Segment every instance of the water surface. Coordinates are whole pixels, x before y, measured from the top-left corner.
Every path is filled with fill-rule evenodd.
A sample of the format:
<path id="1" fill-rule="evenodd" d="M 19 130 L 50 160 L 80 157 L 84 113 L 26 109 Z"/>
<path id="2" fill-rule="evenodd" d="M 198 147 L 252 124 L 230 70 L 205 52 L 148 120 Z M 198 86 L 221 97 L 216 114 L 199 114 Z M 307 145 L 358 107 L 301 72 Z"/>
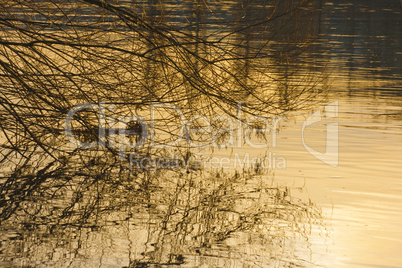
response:
<path id="1" fill-rule="evenodd" d="M 280 83 L 284 106 L 287 101 L 288 86 L 306 73 L 310 74 L 308 83 L 317 83 L 317 90 L 328 94 L 319 94 L 308 110 L 290 111 L 280 121 L 275 144 L 269 135 L 269 148 L 259 150 L 244 146 L 236 150 L 221 149 L 206 152 L 209 157 L 224 157 L 248 153 L 253 156 L 272 154 L 285 160 L 286 166 L 273 166 L 261 173 L 256 167 L 221 170 L 211 170 L 140 172 L 118 162 L 111 165 L 106 161 L 108 155 L 99 155 L 83 154 L 56 172 L 49 174 L 42 170 L 52 180 L 46 184 L 25 183 L 1 200 L 11 208 L 5 212 L 9 220 L 2 223 L 1 234 L 0 266 L 9 267 L 166 267 L 175 265 L 185 267 L 402 267 L 400 255 L 402 251 L 402 180 L 402 49 L 401 8 L 398 1 L 318 1 L 320 11 L 317 22 L 317 38 L 310 49 L 299 58 L 287 60 L 272 56 L 272 76 L 290 73 L 283 80 L 275 78 L 274 90 Z M 193 7 L 178 9 L 174 3 L 165 4 L 171 12 L 162 16 L 156 8 L 147 13 L 157 25 L 163 16 L 174 24 L 214 38 L 226 28 L 219 23 L 228 16 L 247 17 L 258 10 L 258 5 L 243 14 L 236 12 L 237 3 L 227 4 L 227 12 L 214 2 L 208 8 L 220 10 L 206 19 L 203 12 L 188 13 Z M 324 119 L 305 128 L 304 143 L 319 152 L 325 153 L 328 124 L 338 123 L 339 152 L 337 165 L 333 167 L 310 154 L 302 141 L 303 122 L 318 110 Z M 241 42 L 260 42 L 265 30 L 257 28 L 257 32 L 236 36 Z M 324 107 L 332 102 L 337 108 L 337 116 L 326 118 Z M 33 177 L 28 169 L 23 173 L 13 174 L 29 181 Z M 275 39 L 273 51 L 284 44 Z M 196 16 L 199 23 L 189 23 Z M 72 175 L 83 173 L 83 177 L 77 178 Z M 242 71 L 247 66 L 236 66 Z M 60 178 L 60 186 L 55 178 Z"/>

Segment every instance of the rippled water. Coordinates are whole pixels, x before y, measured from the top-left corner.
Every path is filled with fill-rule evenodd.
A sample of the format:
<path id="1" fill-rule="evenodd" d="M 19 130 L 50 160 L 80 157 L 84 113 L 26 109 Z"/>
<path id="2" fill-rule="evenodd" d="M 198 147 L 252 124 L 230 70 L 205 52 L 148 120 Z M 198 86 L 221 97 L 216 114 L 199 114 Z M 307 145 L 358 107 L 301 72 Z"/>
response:
<path id="1" fill-rule="evenodd" d="M 39 194 L 28 203 L 19 204 L 23 212 L 12 216 L 8 222 L 2 224 L 1 235 L 0 267 L 166 267 L 176 265 L 186 267 L 402 267 L 402 227 L 402 105 L 402 49 L 401 8 L 398 1 L 320 1 L 323 11 L 319 19 L 320 35 L 316 50 L 307 55 L 322 63 L 324 78 L 320 80 L 320 86 L 330 89 L 321 104 L 312 106 L 310 112 L 293 112 L 281 119 L 275 143 L 270 139 L 270 149 L 254 150 L 252 154 L 271 153 L 271 161 L 285 160 L 286 166 L 274 166 L 266 174 L 255 169 L 197 171 L 193 173 L 153 172 L 137 173 L 118 166 L 123 173 L 111 173 L 107 166 L 89 161 L 85 167 L 93 172 L 94 181 L 66 180 L 61 191 L 44 187 L 44 196 Z M 308 153 L 305 144 L 321 153 L 325 153 L 328 123 L 338 125 L 339 149 L 337 167 L 332 167 Z M 322 120 L 309 125 L 303 130 L 303 123 L 316 111 L 321 111 Z M 325 118 L 324 106 L 333 103 L 337 108 L 337 116 Z M 211 152 L 211 157 L 227 156 L 236 153 L 223 150 Z M 65 208 L 65 200 L 75 200 L 72 207 Z M 242 158 L 250 148 L 238 150 Z M 214 23 L 224 14 L 217 13 Z M 48 191 L 53 196 L 48 200 Z"/>
<path id="2" fill-rule="evenodd" d="M 327 41 L 331 48 L 328 56 L 333 70 L 329 77 L 330 91 L 328 102 L 337 100 L 339 105 L 339 166 L 332 168 L 322 163 L 301 149 L 299 133 L 302 126 L 303 118 L 288 123 L 281 134 L 283 147 L 278 146 L 282 154 L 287 155 L 288 165 L 287 170 L 275 172 L 275 178 L 287 185 L 305 185 L 311 199 L 322 208 L 330 230 L 327 255 L 317 257 L 318 263 L 328 267 L 401 267 L 402 231 L 400 224 L 402 220 L 401 199 L 402 183 L 401 179 L 402 167 L 402 68 L 401 10 L 396 1 L 384 1 L 380 3 L 372 1 L 339 1 L 332 3 L 326 3 L 333 11 L 327 31 Z M 313 146 L 317 139 L 325 140 L 325 124 L 310 127 L 310 134 L 306 134 L 306 142 Z M 318 151 L 320 144 L 316 144 Z"/>

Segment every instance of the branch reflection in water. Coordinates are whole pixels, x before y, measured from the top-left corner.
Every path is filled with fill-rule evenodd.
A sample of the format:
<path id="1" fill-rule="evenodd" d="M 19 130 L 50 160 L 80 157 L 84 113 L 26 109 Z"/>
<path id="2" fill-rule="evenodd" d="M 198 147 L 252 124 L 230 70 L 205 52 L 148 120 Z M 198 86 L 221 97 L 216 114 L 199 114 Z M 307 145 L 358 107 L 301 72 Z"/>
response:
<path id="1" fill-rule="evenodd" d="M 22 172 L 16 182 L 19 187 L 9 186 L 2 217 L 10 218 L 1 225 L 3 229 L 2 256 L 4 261 L 19 265 L 37 264 L 75 267 L 92 266 L 98 263 L 105 265 L 142 267 L 146 264 L 186 264 L 194 266 L 204 265 L 208 267 L 251 266 L 309 266 L 308 254 L 300 256 L 300 249 L 310 248 L 309 236 L 312 229 L 324 229 L 320 209 L 292 196 L 287 188 L 275 187 L 273 181 L 250 172 L 237 172 L 229 176 L 221 172 L 210 174 L 199 172 L 195 173 L 164 171 L 154 173 L 150 171 L 136 173 L 123 167 L 116 173 L 117 167 L 91 161 L 74 170 L 57 164 L 40 171 L 40 175 Z"/>
<path id="2" fill-rule="evenodd" d="M 312 204 L 292 197 L 286 188 L 273 187 L 272 180 L 245 170 L 230 173 L 195 170 L 162 170 L 130 169 L 121 158 L 121 149 L 113 145 L 122 137 L 110 138 L 119 118 L 143 117 L 159 144 L 169 144 L 178 134 L 182 125 L 176 111 L 168 108 L 158 113 L 153 124 L 143 112 L 154 102 L 178 107 L 187 119 L 202 116 L 213 122 L 212 129 L 220 129 L 225 122 L 212 120 L 221 116 L 237 119 L 239 102 L 244 114 L 264 118 L 283 115 L 290 111 L 308 108 L 324 90 L 316 85 L 323 75 L 317 52 L 309 58 L 300 55 L 319 49 L 313 42 L 319 31 L 314 27 L 320 5 L 312 1 L 233 2 L 208 4 L 204 1 L 182 5 L 183 13 L 177 12 L 176 3 L 166 2 L 150 3 L 90 0 L 61 3 L 57 1 L 9 1 L 1 0 L 0 73 L 1 88 L 0 111 L 1 147 L 0 212 L 2 238 L 0 258 L 3 265 L 91 267 L 95 265 L 140 267 L 164 264 L 203 265 L 214 267 L 218 265 L 252 266 L 256 265 L 309 266 L 308 254 L 301 256 L 296 250 L 309 248 L 309 234 L 314 225 L 322 225 L 320 210 Z M 65 119 L 69 111 L 78 105 L 108 103 L 107 121 L 98 110 L 88 109 L 76 114 L 73 121 L 74 136 L 84 142 L 100 141 L 106 145 L 84 150 L 70 145 L 64 131 Z M 147 141 L 134 151 L 143 156 L 164 157 L 172 153 Z M 185 141 L 175 145 L 174 154 L 187 160 L 193 149 Z M 131 126 L 128 121 L 124 127 L 136 134 L 130 137 L 138 143 L 138 125 Z M 191 139 L 208 142 L 210 135 L 199 135 Z M 194 120 L 194 127 L 202 128 L 202 120 Z M 99 129 L 108 129 L 107 133 L 100 133 Z"/>

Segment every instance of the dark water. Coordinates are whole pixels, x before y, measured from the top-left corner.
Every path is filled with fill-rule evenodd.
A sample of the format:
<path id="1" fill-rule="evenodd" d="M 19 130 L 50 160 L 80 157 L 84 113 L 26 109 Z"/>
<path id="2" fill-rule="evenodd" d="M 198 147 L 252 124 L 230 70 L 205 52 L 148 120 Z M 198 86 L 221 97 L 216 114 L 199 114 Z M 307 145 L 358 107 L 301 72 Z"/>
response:
<path id="1" fill-rule="evenodd" d="M 266 70 L 284 89 L 303 76 L 326 94 L 318 95 L 310 110 L 291 111 L 280 121 L 275 143 L 270 135 L 270 148 L 262 150 L 244 146 L 235 150 L 225 149 L 209 151 L 207 157 L 226 157 L 269 154 L 271 167 L 262 173 L 256 167 L 219 169 L 189 170 L 134 170 L 118 161 L 111 165 L 108 154 L 89 152 L 71 158 L 54 171 L 50 166 L 33 172 L 26 167 L 11 174 L 16 180 L 7 179 L 7 166 L 2 172 L 2 211 L 0 261 L 1 267 L 167 267 L 171 266 L 194 267 L 402 267 L 400 255 L 402 248 L 401 170 L 402 164 L 402 49 L 401 8 L 399 1 L 319 1 L 315 33 L 319 36 L 298 59 L 272 55 L 264 60 L 272 60 L 272 69 Z M 226 26 L 220 22 L 231 16 L 252 18 L 259 9 L 257 5 L 241 13 L 236 11 L 241 4 L 212 2 L 204 12 L 188 13 L 173 3 L 166 4 L 168 13 L 161 15 L 157 8 L 148 10 L 146 16 L 152 17 L 157 25 L 163 16 L 177 27 L 188 29 L 214 38 L 225 33 Z M 337 123 L 339 148 L 335 168 L 310 154 L 303 143 L 321 153 L 325 153 L 328 123 Z M 266 36 L 266 29 L 257 29 L 253 32 L 238 34 L 240 42 L 261 42 Z M 329 117 L 303 128 L 303 123 L 316 110 Z M 322 108 L 335 101 L 337 109 L 336 117 Z M 281 42 L 274 37 L 270 49 L 280 52 Z M 280 75 L 288 71 L 287 82 L 282 85 Z M 200 16 L 197 24 L 189 23 L 193 17 Z M 144 12 L 139 3 L 137 12 Z M 282 102 L 289 101 L 284 93 Z M 278 165 L 282 158 L 286 165 Z"/>

